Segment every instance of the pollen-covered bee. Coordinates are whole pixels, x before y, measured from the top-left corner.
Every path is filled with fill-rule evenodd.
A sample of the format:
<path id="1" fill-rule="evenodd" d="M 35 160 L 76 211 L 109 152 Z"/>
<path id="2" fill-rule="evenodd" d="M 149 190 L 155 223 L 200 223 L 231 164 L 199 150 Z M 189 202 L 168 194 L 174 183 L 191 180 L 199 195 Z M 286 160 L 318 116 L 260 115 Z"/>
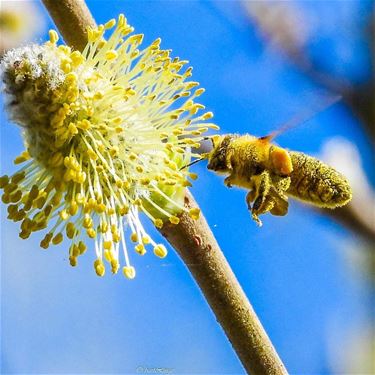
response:
<path id="1" fill-rule="evenodd" d="M 237 186 L 249 189 L 246 199 L 248 207 L 252 214 L 252 218 L 260 225 L 259 215 L 269 212 L 274 215 L 283 216 L 288 212 L 288 195 L 316 206 L 331 209 L 345 205 L 351 200 L 352 196 L 351 188 L 346 178 L 334 169 L 315 158 L 300 152 L 286 150 L 272 143 L 273 135 L 258 138 L 251 135 L 243 135 L 229 134 L 221 136 L 217 135 L 210 137 L 213 144 L 212 151 L 202 155 L 202 159 L 208 159 L 208 169 L 227 175 L 224 181 L 227 187 Z"/>

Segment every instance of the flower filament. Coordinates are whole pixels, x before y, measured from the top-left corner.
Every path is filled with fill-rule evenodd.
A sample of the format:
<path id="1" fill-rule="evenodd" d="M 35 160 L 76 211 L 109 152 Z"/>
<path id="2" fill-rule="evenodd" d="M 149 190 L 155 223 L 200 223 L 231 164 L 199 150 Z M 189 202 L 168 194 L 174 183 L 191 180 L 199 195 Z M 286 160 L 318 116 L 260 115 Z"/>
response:
<path id="1" fill-rule="evenodd" d="M 115 19 L 88 31 L 88 43 L 82 54 L 63 45 L 57 46 L 58 36 L 55 31 L 50 31 L 50 41 L 42 46 L 33 46 L 9 53 L 2 63 L 2 74 L 9 100 L 8 108 L 11 118 L 23 128 L 26 149 L 14 162 L 25 165 L 10 178 L 6 175 L 0 178 L 0 187 L 3 191 L 2 200 L 8 207 L 8 219 L 21 222 L 20 237 L 26 239 L 33 232 L 49 228 L 40 244 L 43 249 L 61 243 L 66 236 L 71 242 L 69 257 L 71 266 L 76 266 L 78 257 L 86 251 L 88 239 L 94 239 L 96 258 L 94 266 L 97 275 L 104 276 L 107 262 L 112 272 L 117 273 L 120 267 L 120 257 L 124 258 L 123 274 L 128 278 L 135 277 L 135 268 L 130 264 L 128 251 L 129 243 L 124 231 L 130 229 L 130 242 L 135 242 L 134 249 L 140 255 L 145 255 L 147 246 L 152 246 L 155 255 L 163 259 L 168 253 L 163 245 L 155 243 L 146 232 L 139 217 L 142 212 L 159 228 L 166 222 L 178 225 L 180 213 L 187 210 L 183 205 L 184 188 L 191 185 L 187 168 L 181 168 L 197 155 L 190 149 L 198 147 L 203 133 L 210 128 L 217 129 L 216 125 L 204 122 L 212 117 L 212 112 L 196 114 L 205 107 L 193 101 L 205 91 L 196 87 L 198 83 L 186 80 L 191 76 L 191 67 L 181 72 L 187 62 L 169 56 L 169 51 L 160 50 L 160 38 L 143 50 L 138 49 L 143 35 L 128 36 L 134 29 L 127 24 L 124 16 L 120 15 L 116 24 Z M 107 41 L 104 36 L 105 30 L 116 27 Z M 189 214 L 196 219 L 199 213 L 196 209 Z"/>

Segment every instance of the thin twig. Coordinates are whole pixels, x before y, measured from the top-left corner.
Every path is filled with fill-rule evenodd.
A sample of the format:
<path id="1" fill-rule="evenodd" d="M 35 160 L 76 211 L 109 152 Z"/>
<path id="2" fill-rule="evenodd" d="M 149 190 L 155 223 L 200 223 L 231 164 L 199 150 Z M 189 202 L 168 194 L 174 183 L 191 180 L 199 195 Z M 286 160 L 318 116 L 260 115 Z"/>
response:
<path id="1" fill-rule="evenodd" d="M 372 217 L 372 221 L 364 219 L 362 215 L 358 214 L 355 209 L 349 205 L 344 207 L 333 210 L 335 211 L 330 211 L 329 214 L 332 218 L 361 236 L 363 239 L 371 245 L 375 245 L 375 225 L 373 220 L 375 219 L 375 213 Z M 325 214 L 322 208 L 320 211 Z"/>
<path id="2" fill-rule="evenodd" d="M 182 259 L 188 267 L 211 307 L 238 355 L 246 371 L 256 375 L 276 375 L 287 374 L 286 370 L 244 293 L 219 247 L 203 215 L 197 220 L 191 219 L 188 215 L 182 214 L 179 225 L 166 225 L 162 228 L 161 232 L 178 252 Z M 86 26 L 94 26 L 94 21 L 88 9 L 83 1 L 77 2 L 73 0 L 42 0 L 58 27 L 65 40 L 79 50 L 83 48 L 86 42 Z M 190 208 L 197 206 L 192 196 L 186 191 L 185 205 Z"/>
<path id="3" fill-rule="evenodd" d="M 369 23 L 364 36 L 367 40 L 370 48 L 372 75 L 366 83 L 359 85 L 341 77 L 332 75 L 330 72 L 326 72 L 317 59 L 313 59 L 306 52 L 305 43 L 299 43 L 300 34 L 304 27 L 302 18 L 298 19 L 294 13 L 294 7 L 289 7 L 289 4 L 277 7 L 270 1 L 262 3 L 253 3 L 245 2 L 246 7 L 251 7 L 253 11 L 246 11 L 249 18 L 251 18 L 256 27 L 261 30 L 266 42 L 271 43 L 273 39 L 278 38 L 285 41 L 282 43 L 277 43 L 278 48 L 285 54 L 290 62 L 308 78 L 318 86 L 327 90 L 332 93 L 337 94 L 342 96 L 344 101 L 361 121 L 361 123 L 369 137 L 373 147 L 375 144 L 375 111 L 374 107 L 375 99 L 375 76 L 374 63 L 375 57 L 374 52 L 375 14 L 375 4 L 372 9 L 372 16 L 369 17 Z M 273 19 L 277 15 L 279 23 L 270 22 L 266 15 L 273 12 Z M 290 28 L 290 23 L 284 20 L 290 21 L 294 18 L 296 24 L 294 28 Z"/>

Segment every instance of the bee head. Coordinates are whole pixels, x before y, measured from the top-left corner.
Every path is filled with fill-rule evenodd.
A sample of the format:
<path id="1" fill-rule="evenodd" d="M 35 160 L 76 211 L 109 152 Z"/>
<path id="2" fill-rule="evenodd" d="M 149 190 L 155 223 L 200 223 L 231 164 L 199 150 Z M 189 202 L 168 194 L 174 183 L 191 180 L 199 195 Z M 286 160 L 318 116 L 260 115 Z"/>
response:
<path id="1" fill-rule="evenodd" d="M 212 142 L 212 147 L 213 147 L 211 152 L 207 153 L 206 158 L 208 159 L 208 163 L 207 168 L 218 172 L 226 172 L 228 168 L 226 158 L 228 146 L 229 146 L 233 138 L 233 135 L 226 135 L 224 136 L 217 135 L 210 137 Z"/>

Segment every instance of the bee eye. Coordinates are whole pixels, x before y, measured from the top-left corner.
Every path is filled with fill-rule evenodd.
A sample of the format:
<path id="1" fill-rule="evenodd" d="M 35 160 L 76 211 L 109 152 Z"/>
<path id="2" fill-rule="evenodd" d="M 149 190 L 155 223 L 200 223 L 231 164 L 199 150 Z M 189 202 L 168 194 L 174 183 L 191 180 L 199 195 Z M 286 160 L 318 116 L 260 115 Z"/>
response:
<path id="1" fill-rule="evenodd" d="M 218 171 L 222 171 L 222 172 L 227 170 L 226 162 L 224 157 L 220 154 L 215 154 L 210 160 L 207 166 L 207 167 L 209 170 Z"/>

